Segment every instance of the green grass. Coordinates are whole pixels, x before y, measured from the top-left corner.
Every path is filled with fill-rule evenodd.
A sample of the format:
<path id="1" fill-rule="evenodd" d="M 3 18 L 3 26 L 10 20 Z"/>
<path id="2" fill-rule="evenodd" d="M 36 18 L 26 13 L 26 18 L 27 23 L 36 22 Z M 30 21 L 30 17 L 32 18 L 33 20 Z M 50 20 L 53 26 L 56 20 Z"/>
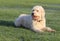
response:
<path id="1" fill-rule="evenodd" d="M 0 0 L 0 41 L 60 41 L 60 0 Z M 45 9 L 46 13 L 46 17 L 47 25 L 48 26 L 56 30 L 58 32 L 54 33 L 47 33 L 49 32 L 41 33 L 36 33 L 28 29 L 22 28 L 24 27 L 16 28 L 15 29 L 14 23 L 15 19 L 21 14 L 23 13 L 30 14 L 31 14 L 31 10 L 34 5 L 42 5 Z"/>

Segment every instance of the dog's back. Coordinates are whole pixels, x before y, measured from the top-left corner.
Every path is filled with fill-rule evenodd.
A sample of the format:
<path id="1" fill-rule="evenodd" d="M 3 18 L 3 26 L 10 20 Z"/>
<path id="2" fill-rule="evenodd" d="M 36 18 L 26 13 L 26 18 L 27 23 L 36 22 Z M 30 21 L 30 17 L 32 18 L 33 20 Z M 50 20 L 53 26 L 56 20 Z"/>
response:
<path id="1" fill-rule="evenodd" d="M 22 14 L 16 19 L 15 24 L 15 26 L 21 26 L 21 25 L 25 27 L 30 28 L 32 24 L 32 19 L 31 15 L 23 14 Z"/>

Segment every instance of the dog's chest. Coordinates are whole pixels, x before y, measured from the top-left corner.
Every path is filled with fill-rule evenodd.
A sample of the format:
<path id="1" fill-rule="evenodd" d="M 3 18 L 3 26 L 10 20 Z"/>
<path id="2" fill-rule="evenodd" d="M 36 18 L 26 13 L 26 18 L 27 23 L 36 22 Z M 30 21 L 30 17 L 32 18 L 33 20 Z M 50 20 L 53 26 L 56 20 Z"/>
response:
<path id="1" fill-rule="evenodd" d="M 33 23 L 33 28 L 38 28 L 39 29 L 43 27 L 41 22 L 33 21 L 32 25 Z"/>

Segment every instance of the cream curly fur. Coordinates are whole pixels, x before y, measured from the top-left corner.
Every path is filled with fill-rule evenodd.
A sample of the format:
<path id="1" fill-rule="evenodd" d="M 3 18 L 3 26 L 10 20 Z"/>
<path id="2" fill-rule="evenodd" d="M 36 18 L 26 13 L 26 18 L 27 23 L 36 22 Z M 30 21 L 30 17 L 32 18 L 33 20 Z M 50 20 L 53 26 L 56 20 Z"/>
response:
<path id="1" fill-rule="evenodd" d="M 43 7 L 41 6 L 34 6 L 32 10 L 32 14 L 30 15 L 25 14 L 21 14 L 15 21 L 15 26 L 21 26 L 21 25 L 32 30 L 36 32 L 44 32 L 45 31 L 54 32 L 56 31 L 48 27 L 46 27 L 46 22 L 45 15 L 45 11 Z M 39 16 L 37 17 L 32 17 L 34 16 Z"/>

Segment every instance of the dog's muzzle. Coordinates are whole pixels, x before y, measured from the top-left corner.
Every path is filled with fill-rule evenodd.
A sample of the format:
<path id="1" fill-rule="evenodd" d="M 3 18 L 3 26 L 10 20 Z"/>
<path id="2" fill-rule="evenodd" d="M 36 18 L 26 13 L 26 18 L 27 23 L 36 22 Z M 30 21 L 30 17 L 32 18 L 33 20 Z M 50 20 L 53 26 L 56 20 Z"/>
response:
<path id="1" fill-rule="evenodd" d="M 35 13 L 32 13 L 32 17 L 34 14 Z"/>
<path id="2" fill-rule="evenodd" d="M 40 17 L 36 15 L 35 16 L 33 12 L 32 14 L 32 18 L 35 20 L 38 20 Z"/>

